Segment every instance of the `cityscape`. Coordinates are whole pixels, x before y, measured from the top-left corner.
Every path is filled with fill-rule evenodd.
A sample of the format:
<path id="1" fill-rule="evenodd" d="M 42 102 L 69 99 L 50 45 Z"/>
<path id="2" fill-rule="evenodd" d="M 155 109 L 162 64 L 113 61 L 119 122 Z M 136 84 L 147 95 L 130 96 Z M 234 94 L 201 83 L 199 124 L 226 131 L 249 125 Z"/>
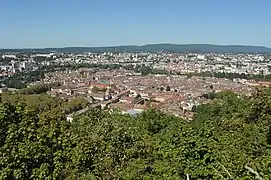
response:
<path id="1" fill-rule="evenodd" d="M 148 109 L 158 109 L 166 113 L 187 119 L 192 119 L 194 109 L 201 104 L 207 103 L 211 100 L 208 96 L 209 94 L 225 91 L 230 91 L 248 96 L 251 96 L 257 86 L 269 86 L 268 78 L 271 73 L 271 57 L 267 54 L 221 53 L 170 53 L 166 52 L 150 53 L 121 53 L 111 52 L 93 53 L 89 52 L 81 53 L 62 53 L 54 52 L 48 53 L 21 52 L 13 53 L 2 53 L 1 76 L 2 82 L 10 82 L 6 84 L 3 83 L 2 93 L 10 88 L 15 91 L 15 86 L 18 81 L 12 81 L 17 74 L 26 74 L 35 72 L 44 73 L 39 79 L 22 80 L 19 84 L 25 84 L 25 87 L 33 86 L 40 84 L 60 83 L 60 86 L 52 88 L 46 92 L 53 97 L 57 96 L 68 101 L 75 97 L 81 96 L 88 99 L 90 103 L 89 107 L 99 107 L 108 108 L 114 110 L 119 110 L 124 113 L 130 112 L 135 113 L 141 112 Z M 123 95 L 118 96 L 119 92 Z"/>
<path id="2" fill-rule="evenodd" d="M 271 22 L 271 0 L 185 1 L 170 1 L 139 0 L 135 1 L 115 0 L 48 0 L 44 1 L 24 0 L 2 0 L 1 4 L 0 19 L 0 180 L 240 180 L 271 180 Z"/>

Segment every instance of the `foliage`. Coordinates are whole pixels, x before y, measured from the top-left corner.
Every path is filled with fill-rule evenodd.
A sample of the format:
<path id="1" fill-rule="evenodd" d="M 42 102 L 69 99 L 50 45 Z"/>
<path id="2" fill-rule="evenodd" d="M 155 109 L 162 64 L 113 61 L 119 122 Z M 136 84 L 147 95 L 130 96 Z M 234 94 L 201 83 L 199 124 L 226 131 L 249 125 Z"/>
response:
<path id="1" fill-rule="evenodd" d="M 264 75 L 261 73 L 255 75 L 251 74 L 247 74 L 241 73 L 242 74 L 236 73 L 229 73 L 223 72 L 225 73 L 217 72 L 204 72 L 200 73 L 191 73 L 185 74 L 189 77 L 196 76 L 210 77 L 223 78 L 231 79 L 231 80 L 235 78 L 245 79 L 252 80 L 258 80 L 270 81 L 271 79 L 271 75 Z"/>
<path id="2" fill-rule="evenodd" d="M 69 137 L 69 125 L 63 118 L 52 115 L 43 117 L 38 117 L 36 112 L 27 108 L 23 105 L 19 105 L 16 107 L 5 103 L 0 107 L 1 111 L 1 115 L 0 119 L 1 123 L 5 125 L 1 127 L 1 140 L 0 155 L 1 159 L 0 164 L 0 179 L 54 179 L 58 179 L 62 176 L 61 172 L 68 156 L 69 148 L 70 150 L 72 144 Z"/>
<path id="3" fill-rule="evenodd" d="M 105 88 L 100 88 L 96 86 L 95 86 L 90 90 L 94 93 L 102 92 L 106 92 L 107 89 Z"/>
<path id="4" fill-rule="evenodd" d="M 144 76 L 150 74 L 152 70 L 152 68 L 144 64 L 140 67 L 140 69 L 139 70 L 142 76 Z"/>
<path id="5" fill-rule="evenodd" d="M 12 76 L 7 78 L 3 83 L 9 88 L 14 88 L 19 89 L 26 88 L 28 83 L 39 81 L 44 78 L 44 71 L 37 70 L 35 71 L 30 71 L 17 73 L 13 75 Z"/>
<path id="6" fill-rule="evenodd" d="M 26 84 L 19 78 L 17 77 L 14 77 L 6 79 L 3 83 L 9 88 L 14 88 L 19 89 L 26 88 Z"/>
<path id="7" fill-rule="evenodd" d="M 213 90 L 212 92 L 206 93 L 202 95 L 204 98 L 212 100 L 216 98 L 216 94 Z"/>
<path id="8" fill-rule="evenodd" d="M 61 85 L 58 83 L 52 83 L 50 84 L 40 84 L 28 87 L 28 88 L 21 89 L 19 92 L 21 94 L 38 94 L 45 93 L 50 90 L 51 90 L 52 87 L 55 87 Z"/>
<path id="9" fill-rule="evenodd" d="M 71 111 L 80 109 L 87 106 L 87 102 L 80 98 L 67 102 L 44 95 L 2 94 L 4 103 L 0 104 L 0 179 L 186 179 L 187 175 L 192 179 L 254 179 L 256 175 L 251 172 L 256 171 L 262 179 L 271 179 L 270 111 L 271 93 L 270 89 L 259 89 L 253 97 L 243 97 L 230 92 L 216 93 L 212 103 L 197 106 L 193 121 L 187 122 L 181 119 L 153 110 L 146 111 L 134 117 L 116 112 L 110 112 L 94 109 L 76 117 L 71 123 L 66 122 L 65 115 Z"/>
<path id="10" fill-rule="evenodd" d="M 99 90 L 100 89 L 96 86 L 94 86 L 91 91 L 94 93 L 97 93 Z"/>
<path id="11" fill-rule="evenodd" d="M 151 67 L 144 64 L 142 65 L 138 65 L 138 64 L 134 67 L 136 68 L 132 68 L 135 72 L 140 73 L 144 76 L 150 74 L 169 74 L 169 72 L 163 69 L 156 69 Z"/>
<path id="12" fill-rule="evenodd" d="M 66 64 L 60 65 L 56 64 L 52 65 L 44 66 L 41 68 L 43 72 L 52 72 L 56 70 L 58 70 L 62 71 L 66 69 L 76 70 L 82 68 L 89 68 L 106 69 L 111 69 L 109 70 L 115 69 L 119 69 L 123 66 L 119 64 L 97 64 L 81 63 L 71 64 L 73 63 L 68 63 Z"/>
<path id="13" fill-rule="evenodd" d="M 50 112 L 60 112 L 66 114 L 82 109 L 88 106 L 88 101 L 82 98 L 75 98 L 68 102 L 66 102 L 61 99 L 57 97 L 52 97 L 48 95 L 44 94 L 38 95 L 24 95 L 20 94 L 2 93 L 2 101 L 4 102 L 8 102 L 13 105 L 15 105 L 19 103 L 22 103 L 26 105 L 30 108 L 34 110 L 39 113 Z"/>

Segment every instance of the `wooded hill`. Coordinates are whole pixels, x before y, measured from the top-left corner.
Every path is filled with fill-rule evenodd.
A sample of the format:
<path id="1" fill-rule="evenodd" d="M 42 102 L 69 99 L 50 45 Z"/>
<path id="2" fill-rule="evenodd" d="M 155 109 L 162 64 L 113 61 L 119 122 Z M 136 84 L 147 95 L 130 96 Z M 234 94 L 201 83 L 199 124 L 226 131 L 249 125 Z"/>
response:
<path id="1" fill-rule="evenodd" d="M 271 53 L 271 48 L 260 46 L 256 46 L 234 45 L 223 45 L 201 44 L 175 44 L 165 43 L 163 44 L 149 44 L 140 46 L 132 45 L 117 46 L 103 47 L 74 47 L 52 48 L 30 49 L 0 49 L 0 52 L 57 52 L 66 52 L 70 53 L 91 52 L 129 52 L 133 53 L 138 52 L 172 52 L 172 53 L 176 52 L 183 53 L 187 52 L 202 53 L 207 53 L 211 52 L 216 53 Z"/>
<path id="2" fill-rule="evenodd" d="M 231 179 L 271 179 L 271 128 L 270 124 L 271 106 L 271 89 L 261 89 L 251 97 L 242 97 L 230 92 L 223 92 L 215 95 L 215 99 L 209 104 L 198 106 L 193 121 L 189 122 L 157 111 L 149 110 L 135 117 L 121 114 L 117 112 L 111 113 L 106 111 L 94 110 L 75 118 L 72 123 L 66 122 L 65 112 L 75 106 L 85 106 L 82 101 L 77 101 L 73 104 L 45 95 L 3 94 L 0 106 L 0 179 L 87 179 Z"/>

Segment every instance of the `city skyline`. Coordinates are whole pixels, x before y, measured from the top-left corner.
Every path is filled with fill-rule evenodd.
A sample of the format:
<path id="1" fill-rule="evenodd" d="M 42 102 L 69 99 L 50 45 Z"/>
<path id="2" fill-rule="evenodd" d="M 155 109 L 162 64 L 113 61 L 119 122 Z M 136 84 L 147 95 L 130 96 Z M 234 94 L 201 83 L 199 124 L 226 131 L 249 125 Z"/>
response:
<path id="1" fill-rule="evenodd" d="M 100 1 L 88 1 L 84 0 L 79 3 L 72 1 L 56 1 L 49 0 L 45 2 L 39 2 L 28 0 L 22 2 L 14 0 L 2 2 L 2 9 L 0 13 L 0 21 L 2 22 L 0 38 L 0 48 L 8 49 L 13 48 L 41 48 L 82 47 L 102 47 L 124 45 L 136 45 L 169 43 L 176 44 L 204 44 L 227 45 L 247 45 L 271 47 L 270 39 L 267 33 L 271 31 L 270 16 L 270 12 L 268 12 L 271 2 L 265 0 L 257 1 L 247 1 L 241 0 L 237 2 L 231 0 L 223 3 L 211 0 L 204 2 L 197 0 L 188 2 L 170 1 L 165 2 L 149 0 L 149 1 L 126 2 L 122 0 L 117 0 L 113 2 L 104 0 Z"/>

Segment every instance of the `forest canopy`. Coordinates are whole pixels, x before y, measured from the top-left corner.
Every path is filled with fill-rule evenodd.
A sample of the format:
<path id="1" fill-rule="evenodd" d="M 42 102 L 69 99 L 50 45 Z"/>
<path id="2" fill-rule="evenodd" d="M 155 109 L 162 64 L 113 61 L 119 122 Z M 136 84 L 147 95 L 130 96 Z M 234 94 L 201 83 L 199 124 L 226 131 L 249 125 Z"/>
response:
<path id="1" fill-rule="evenodd" d="M 198 106 L 193 121 L 188 122 L 178 118 L 158 111 L 150 110 L 142 113 L 135 117 L 118 113 L 94 109 L 82 115 L 75 117 L 72 123 L 66 122 L 66 116 L 74 107 L 83 108 L 87 106 L 87 102 L 80 98 L 70 102 L 65 102 L 47 95 L 3 94 L 0 106 L 0 179 L 187 179 L 187 176 L 191 179 L 271 179 L 271 91 L 267 89 L 259 89 L 252 97 L 239 96 L 233 93 L 227 92 L 216 94 L 212 103 Z"/>

